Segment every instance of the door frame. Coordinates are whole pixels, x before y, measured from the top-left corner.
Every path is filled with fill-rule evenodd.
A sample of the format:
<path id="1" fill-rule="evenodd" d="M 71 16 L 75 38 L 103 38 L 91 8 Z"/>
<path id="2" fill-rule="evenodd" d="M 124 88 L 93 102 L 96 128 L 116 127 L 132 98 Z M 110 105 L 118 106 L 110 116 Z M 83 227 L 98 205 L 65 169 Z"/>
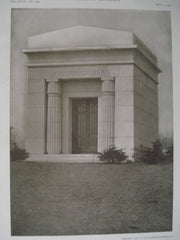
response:
<path id="1" fill-rule="evenodd" d="M 62 102 L 61 106 L 62 110 L 62 116 L 61 121 L 62 119 L 62 154 L 72 154 L 72 104 L 72 100 L 78 98 L 97 98 L 98 104 L 98 110 L 97 108 L 98 116 L 98 126 L 97 124 L 98 132 L 97 136 L 98 144 L 97 142 L 98 152 L 99 150 L 99 124 L 100 110 L 101 100 L 100 102 L 101 96 L 101 92 L 102 84 L 100 78 L 88 78 L 84 79 L 71 79 L 61 80 L 62 88 L 63 89 L 62 94 Z M 77 88 L 76 89 L 72 87 L 70 88 L 69 86 L 73 85 L 77 82 L 82 83 L 81 88 L 81 89 Z M 90 83 L 90 87 L 86 84 L 86 86 L 84 86 L 84 90 L 82 90 L 83 88 L 83 82 L 88 83 L 86 82 Z M 64 88 L 64 84 L 66 84 L 66 88 Z"/>

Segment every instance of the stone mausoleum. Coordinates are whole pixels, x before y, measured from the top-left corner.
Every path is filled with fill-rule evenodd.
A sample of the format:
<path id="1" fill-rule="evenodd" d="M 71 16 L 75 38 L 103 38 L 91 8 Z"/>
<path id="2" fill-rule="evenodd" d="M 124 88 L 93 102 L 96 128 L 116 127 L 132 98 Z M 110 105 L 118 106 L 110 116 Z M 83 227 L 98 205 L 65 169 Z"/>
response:
<path id="1" fill-rule="evenodd" d="M 27 73 L 28 81 L 26 103 L 26 123 L 25 146 L 32 160 L 57 161 L 97 161 L 97 157 L 96 153 L 101 151 L 109 145 L 114 145 L 119 148 L 123 148 L 128 154 L 131 159 L 134 147 L 140 145 L 149 146 L 158 136 L 158 74 L 160 71 L 157 65 L 157 60 L 153 53 L 131 32 L 84 26 L 75 26 L 73 27 L 28 37 L 28 48 L 23 51 L 28 55 Z"/>

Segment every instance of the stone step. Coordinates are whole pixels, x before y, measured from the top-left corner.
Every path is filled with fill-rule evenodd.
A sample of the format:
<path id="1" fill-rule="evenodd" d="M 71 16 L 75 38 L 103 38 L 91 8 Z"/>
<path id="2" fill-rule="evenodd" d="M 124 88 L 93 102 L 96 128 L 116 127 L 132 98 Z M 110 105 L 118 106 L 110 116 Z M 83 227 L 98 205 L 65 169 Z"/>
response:
<path id="1" fill-rule="evenodd" d="M 95 154 L 31 154 L 29 158 L 25 161 L 43 162 L 82 162 L 86 163 L 93 162 L 102 162 L 96 157 L 99 155 Z"/>

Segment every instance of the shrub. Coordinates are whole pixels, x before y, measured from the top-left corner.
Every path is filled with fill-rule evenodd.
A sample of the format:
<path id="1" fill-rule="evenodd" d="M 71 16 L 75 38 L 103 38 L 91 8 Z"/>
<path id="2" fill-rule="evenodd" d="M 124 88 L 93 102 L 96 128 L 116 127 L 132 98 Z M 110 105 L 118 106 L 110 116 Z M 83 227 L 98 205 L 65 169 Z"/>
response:
<path id="1" fill-rule="evenodd" d="M 15 143 L 14 142 L 13 146 L 10 151 L 10 159 L 11 161 L 22 160 L 26 160 L 24 159 L 28 158 L 29 154 L 25 149 L 21 148 Z"/>
<path id="2" fill-rule="evenodd" d="M 139 162 L 143 162 L 144 160 L 144 158 L 145 160 L 148 154 L 149 156 L 149 151 L 150 153 L 151 149 L 142 145 L 138 146 L 140 147 L 135 147 L 134 154 L 134 156 L 133 156 L 136 162 L 138 161 Z"/>
<path id="3" fill-rule="evenodd" d="M 164 135 L 161 134 L 159 139 L 162 145 L 162 146 L 165 151 L 169 148 L 169 146 L 173 145 L 173 136 L 167 135 L 168 136 Z"/>
<path id="4" fill-rule="evenodd" d="M 161 140 L 155 140 L 157 141 L 153 142 L 152 155 L 152 157 L 155 163 L 162 162 L 164 162 L 165 158 L 163 151 L 163 147 L 160 141 Z"/>
<path id="5" fill-rule="evenodd" d="M 164 157 L 166 157 L 166 161 L 173 161 L 173 143 L 172 145 L 168 147 L 165 154 L 167 155 Z"/>
<path id="6" fill-rule="evenodd" d="M 104 161 L 108 163 L 121 163 L 127 160 L 128 158 L 128 157 L 125 152 L 121 149 L 118 149 L 113 145 L 110 146 L 104 149 L 105 150 L 101 153 L 97 153 L 99 154 L 98 158 L 102 161 Z"/>
<path id="7" fill-rule="evenodd" d="M 138 156 L 139 160 L 149 164 L 155 164 L 160 163 L 165 161 L 165 157 L 163 153 L 163 150 L 161 142 L 158 140 L 156 140 L 156 141 L 152 143 L 152 148 L 145 147 L 141 145 L 140 147 L 135 149 L 136 159 Z"/>
<path id="8" fill-rule="evenodd" d="M 13 136 L 12 132 L 13 128 L 11 126 L 10 131 L 10 160 L 13 161 L 20 160 L 24 160 L 29 157 L 29 153 L 27 152 L 26 151 L 24 148 L 18 146 L 18 145 L 14 139 L 13 141 Z"/>

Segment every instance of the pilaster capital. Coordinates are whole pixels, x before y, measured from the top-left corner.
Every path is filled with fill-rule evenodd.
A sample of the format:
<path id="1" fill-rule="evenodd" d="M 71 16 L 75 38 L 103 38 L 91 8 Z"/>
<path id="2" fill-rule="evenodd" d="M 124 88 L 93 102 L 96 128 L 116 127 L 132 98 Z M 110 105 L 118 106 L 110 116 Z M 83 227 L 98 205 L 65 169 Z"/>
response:
<path id="1" fill-rule="evenodd" d="M 45 78 L 46 82 L 49 82 L 47 83 L 52 82 L 60 82 L 61 80 L 57 78 Z"/>
<path id="2" fill-rule="evenodd" d="M 102 84 L 102 93 L 114 93 L 115 89 L 115 82 L 113 77 L 106 77 L 104 78 L 105 77 L 101 78 Z"/>
<path id="3" fill-rule="evenodd" d="M 60 81 L 48 81 L 47 94 L 55 94 L 60 95 L 61 94 L 61 90 Z"/>
<path id="4" fill-rule="evenodd" d="M 106 76 L 108 77 L 101 77 L 101 81 L 111 81 L 115 80 L 115 78 L 111 76 Z"/>

